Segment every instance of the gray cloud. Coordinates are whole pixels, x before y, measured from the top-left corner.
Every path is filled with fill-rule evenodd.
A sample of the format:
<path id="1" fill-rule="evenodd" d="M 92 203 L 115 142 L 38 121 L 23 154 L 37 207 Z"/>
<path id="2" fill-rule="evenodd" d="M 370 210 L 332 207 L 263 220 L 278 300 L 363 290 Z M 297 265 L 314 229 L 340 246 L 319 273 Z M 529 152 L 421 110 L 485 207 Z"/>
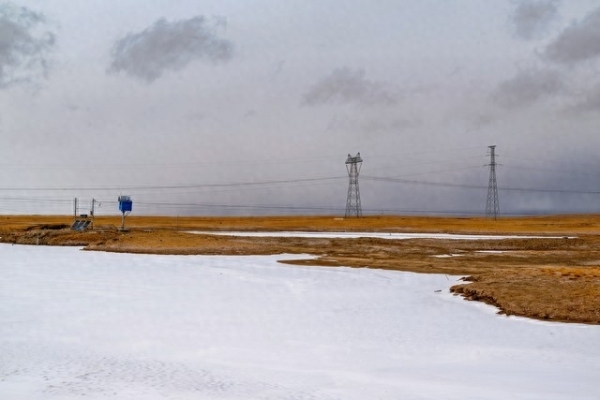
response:
<path id="1" fill-rule="evenodd" d="M 346 67 L 336 69 L 329 75 L 312 86 L 304 96 L 303 100 L 305 104 L 312 105 L 318 105 L 332 103 L 353 103 L 365 105 L 372 105 L 381 104 L 386 105 L 395 104 L 398 100 L 396 94 L 383 83 L 369 80 L 365 76 L 364 69 L 352 70 Z"/>
<path id="2" fill-rule="evenodd" d="M 553 0 L 520 0 L 512 16 L 512 20 L 515 30 L 515 35 L 519 38 L 528 40 L 537 37 L 546 32 L 548 25 L 557 16 L 557 1 Z"/>
<path id="3" fill-rule="evenodd" d="M 197 16 L 189 19 L 171 22 L 161 19 L 148 28 L 138 33 L 131 33 L 116 41 L 112 50 L 112 61 L 107 71 L 117 73 L 122 71 L 127 74 L 150 83 L 161 77 L 165 71 L 179 71 L 195 60 L 206 60 L 214 62 L 227 61 L 232 57 L 233 47 L 232 42 L 218 37 L 216 30 L 222 21 L 208 21 L 204 16 Z"/>
<path id="4" fill-rule="evenodd" d="M 24 7 L 17 7 L 10 4 L 0 4 L 0 87 L 6 87 L 17 83 L 28 82 L 39 76 L 47 76 L 49 67 L 46 56 L 55 43 L 55 36 L 52 32 L 39 30 L 45 25 L 45 19 L 43 15 L 32 11 Z"/>
<path id="5" fill-rule="evenodd" d="M 545 56 L 554 62 L 567 64 L 579 62 L 591 59 L 600 56 L 600 7 L 586 15 L 580 22 L 575 22 L 568 27 L 552 42 L 547 47 L 545 51 Z"/>
<path id="6" fill-rule="evenodd" d="M 571 108 L 571 111 L 596 112 L 600 112 L 600 84 L 597 84 L 589 90 L 582 100 L 581 100 Z"/>
<path id="7" fill-rule="evenodd" d="M 554 95 L 560 92 L 564 89 L 564 83 L 560 74 L 554 71 L 525 70 L 519 72 L 512 78 L 501 83 L 492 94 L 492 101 L 497 104 L 505 108 L 512 108 L 530 105 L 546 96 Z"/>

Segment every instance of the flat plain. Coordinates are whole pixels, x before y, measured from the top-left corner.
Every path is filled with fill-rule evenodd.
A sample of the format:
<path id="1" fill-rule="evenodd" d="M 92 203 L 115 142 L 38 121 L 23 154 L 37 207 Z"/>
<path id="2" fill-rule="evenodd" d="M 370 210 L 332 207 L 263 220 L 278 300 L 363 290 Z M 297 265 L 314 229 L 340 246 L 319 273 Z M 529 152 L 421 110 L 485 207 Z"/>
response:
<path id="1" fill-rule="evenodd" d="M 343 266 L 465 276 L 463 284 L 455 285 L 449 290 L 470 300 L 482 301 L 498 307 L 499 313 L 555 321 L 600 324 L 600 215 L 561 215 L 533 217 L 508 217 L 495 220 L 480 218 L 383 216 L 345 219 L 333 216 L 291 217 L 170 217 L 131 216 L 126 220 L 127 231 L 119 231 L 120 216 L 96 217 L 94 230 L 75 232 L 69 229 L 72 216 L 0 216 L 0 241 L 6 243 L 69 246 L 79 246 L 87 250 L 129 253 L 162 254 L 231 255 L 310 254 L 316 257 L 284 261 L 290 264 L 309 266 Z M 190 233 L 190 231 L 250 231 L 270 231 L 450 233 L 458 234 L 540 236 L 535 238 L 516 238 L 479 240 L 419 239 L 393 240 L 366 238 L 246 237 Z"/>

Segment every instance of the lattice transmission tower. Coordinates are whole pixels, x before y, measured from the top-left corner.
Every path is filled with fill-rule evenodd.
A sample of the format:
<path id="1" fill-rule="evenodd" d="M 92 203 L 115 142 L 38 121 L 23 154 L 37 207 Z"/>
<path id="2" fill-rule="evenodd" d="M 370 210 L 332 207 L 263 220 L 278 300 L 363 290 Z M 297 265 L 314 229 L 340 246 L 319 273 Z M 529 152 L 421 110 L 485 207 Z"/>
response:
<path id="1" fill-rule="evenodd" d="M 349 183 L 346 206 L 345 217 L 353 216 L 360 217 L 362 216 L 362 212 L 358 179 L 363 160 L 358 152 L 355 157 L 352 157 L 349 153 L 346 162 L 345 162 L 349 177 Z"/>
<path id="2" fill-rule="evenodd" d="M 490 171 L 488 189 L 486 207 L 486 216 L 493 217 L 495 221 L 499 212 L 498 189 L 497 187 L 496 174 L 495 147 L 495 145 L 490 145 L 492 146 L 488 146 L 490 150 Z"/>

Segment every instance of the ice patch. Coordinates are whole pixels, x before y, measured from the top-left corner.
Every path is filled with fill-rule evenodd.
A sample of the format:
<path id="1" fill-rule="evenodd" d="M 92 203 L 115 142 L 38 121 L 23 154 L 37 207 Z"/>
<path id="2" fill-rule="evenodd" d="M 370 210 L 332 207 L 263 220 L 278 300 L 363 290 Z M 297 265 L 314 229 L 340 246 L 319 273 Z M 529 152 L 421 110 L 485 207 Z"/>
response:
<path id="1" fill-rule="evenodd" d="M 255 237 L 286 237 L 309 238 L 345 238 L 349 239 L 362 238 L 372 238 L 396 240 L 417 239 L 438 239 L 461 240 L 493 240 L 516 239 L 571 239 L 575 237 L 551 236 L 530 236 L 508 235 L 477 235 L 455 234 L 433 233 L 394 233 L 372 232 L 318 232 L 296 231 L 275 231 L 267 232 L 245 231 L 188 231 L 188 233 L 194 234 L 228 236 Z"/>
<path id="2" fill-rule="evenodd" d="M 439 255 L 434 255 L 430 257 L 439 258 L 446 258 L 461 257 L 465 255 L 463 254 L 443 254 Z"/>

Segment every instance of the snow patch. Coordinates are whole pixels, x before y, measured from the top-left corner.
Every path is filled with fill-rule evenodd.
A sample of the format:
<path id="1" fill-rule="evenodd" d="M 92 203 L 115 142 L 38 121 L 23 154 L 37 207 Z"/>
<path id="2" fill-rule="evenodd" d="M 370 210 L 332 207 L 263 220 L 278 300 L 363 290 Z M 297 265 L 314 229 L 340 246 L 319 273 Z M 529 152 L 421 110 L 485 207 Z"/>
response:
<path id="1" fill-rule="evenodd" d="M 275 231 L 267 232 L 245 231 L 188 231 L 188 233 L 194 234 L 228 236 L 255 237 L 287 237 L 310 238 L 345 238 L 349 239 L 362 238 L 372 238 L 396 240 L 417 239 L 439 239 L 462 240 L 493 240 L 516 239 L 563 239 L 568 238 L 561 236 L 530 236 L 508 235 L 477 235 L 455 234 L 433 233 L 395 233 L 373 232 L 319 232 L 297 231 Z M 574 237 L 568 237 L 570 240 Z"/>
<path id="2" fill-rule="evenodd" d="M 5 399 L 145 399 L 398 399 L 464 399 L 467 392 L 481 399 L 531 398 L 596 399 L 600 372 L 600 326 L 540 322 L 496 315 L 495 307 L 465 301 L 447 292 L 458 277 L 367 269 L 304 267 L 276 263 L 283 256 L 168 256 L 83 252 L 73 248 L 0 245 L 0 398 Z"/>

